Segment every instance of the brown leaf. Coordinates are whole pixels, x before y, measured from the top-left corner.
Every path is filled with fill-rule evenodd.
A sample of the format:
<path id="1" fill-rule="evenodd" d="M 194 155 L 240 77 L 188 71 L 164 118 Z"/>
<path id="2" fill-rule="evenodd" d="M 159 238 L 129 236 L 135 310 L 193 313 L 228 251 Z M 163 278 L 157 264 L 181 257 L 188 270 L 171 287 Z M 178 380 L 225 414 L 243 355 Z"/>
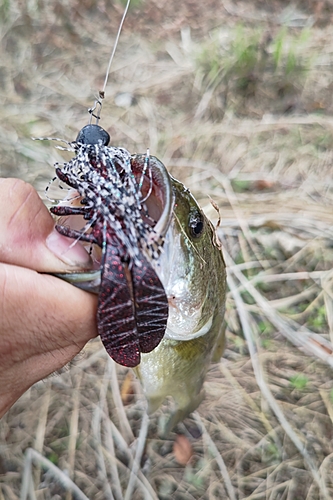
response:
<path id="1" fill-rule="evenodd" d="M 175 457 L 176 461 L 181 465 L 186 465 L 191 459 L 193 455 L 193 449 L 191 444 L 187 437 L 183 435 L 177 435 L 176 439 L 173 446 L 173 450 Z"/>
<path id="2" fill-rule="evenodd" d="M 274 183 L 272 181 L 264 179 L 260 179 L 255 182 L 255 188 L 260 191 L 264 190 L 271 189 L 274 187 Z"/>
<path id="3" fill-rule="evenodd" d="M 132 374 L 129 370 L 124 380 L 121 387 L 121 398 L 124 405 L 128 404 L 131 400 L 132 396 L 135 392 L 133 382 L 133 376 Z"/>

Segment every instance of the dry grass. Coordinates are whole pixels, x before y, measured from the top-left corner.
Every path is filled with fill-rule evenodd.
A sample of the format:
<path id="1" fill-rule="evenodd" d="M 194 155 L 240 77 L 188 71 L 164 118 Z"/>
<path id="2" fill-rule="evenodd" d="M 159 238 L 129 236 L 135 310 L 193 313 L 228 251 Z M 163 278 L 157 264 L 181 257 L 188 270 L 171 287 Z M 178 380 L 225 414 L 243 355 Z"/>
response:
<path id="1" fill-rule="evenodd" d="M 138 384 L 128 380 L 125 370 L 114 366 L 97 340 L 89 344 L 81 357 L 62 373 L 36 385 L 17 402 L 0 423 L 0 499 L 127 499 L 132 498 L 309 500 L 328 499 L 333 497 L 333 386 L 332 377 L 333 311 L 332 112 L 331 83 L 333 40 L 330 24 L 333 12 L 330 2 L 299 1 L 291 7 L 285 2 L 207 2 L 159 3 L 149 0 L 136 4 L 129 15 L 117 53 L 103 111 L 103 126 L 111 131 L 113 143 L 141 153 L 147 146 L 193 191 L 210 217 L 217 218 L 208 196 L 219 205 L 222 217 L 221 236 L 228 268 L 227 347 L 223 360 L 211 368 L 206 385 L 207 398 L 196 413 L 175 429 L 191 441 L 194 453 L 188 466 L 179 466 L 172 451 L 176 433 L 162 437 L 168 403 L 151 419 L 142 460 L 135 466 L 137 440 L 144 417 L 145 403 Z M 43 193 L 60 153 L 48 144 L 31 142 L 30 136 L 57 136 L 72 140 L 87 121 L 86 108 L 92 104 L 92 96 L 101 85 L 122 9 L 120 4 L 101 3 L 98 10 L 93 2 L 53 2 L 51 6 L 38 1 L 1 3 L 1 39 L 0 96 L 1 176 L 18 176 L 34 184 Z M 133 467 L 137 469 L 137 480 L 127 489 Z M 129 393 L 123 406 L 119 386 Z"/>

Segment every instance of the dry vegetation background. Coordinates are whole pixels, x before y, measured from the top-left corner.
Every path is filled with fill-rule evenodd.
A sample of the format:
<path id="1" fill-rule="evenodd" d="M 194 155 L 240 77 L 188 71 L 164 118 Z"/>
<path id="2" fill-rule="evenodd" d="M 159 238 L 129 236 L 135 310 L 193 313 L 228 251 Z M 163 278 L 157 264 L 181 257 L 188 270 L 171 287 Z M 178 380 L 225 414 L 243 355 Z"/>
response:
<path id="1" fill-rule="evenodd" d="M 333 3 L 329 0 L 300 0 L 292 3 L 282 0 L 190 0 L 176 1 L 133 0 L 115 59 L 103 109 L 102 125 L 112 133 L 112 143 L 140 153 L 148 148 L 164 162 L 173 175 L 188 185 L 212 219 L 216 218 L 209 196 L 219 205 L 222 217 L 221 237 L 228 266 L 229 293 L 227 299 L 227 349 L 221 362 L 211 367 L 206 385 L 207 398 L 197 411 L 166 438 L 162 430 L 171 405 L 166 405 L 151 418 L 147 441 L 134 492 L 127 490 L 136 442 L 144 412 L 144 400 L 137 383 L 110 362 L 98 341 L 92 342 L 69 369 L 32 387 L 0 422 L 0 500 L 118 499 L 191 499 L 312 500 L 333 498 L 333 355 L 332 221 Z M 35 185 L 41 194 L 53 174 L 53 162 L 61 158 L 53 144 L 32 142 L 30 136 L 54 136 L 72 140 L 88 118 L 86 110 L 103 81 L 109 54 L 123 10 L 123 4 L 110 1 L 66 0 L 0 0 L 0 100 L 1 175 L 21 177 Z"/>

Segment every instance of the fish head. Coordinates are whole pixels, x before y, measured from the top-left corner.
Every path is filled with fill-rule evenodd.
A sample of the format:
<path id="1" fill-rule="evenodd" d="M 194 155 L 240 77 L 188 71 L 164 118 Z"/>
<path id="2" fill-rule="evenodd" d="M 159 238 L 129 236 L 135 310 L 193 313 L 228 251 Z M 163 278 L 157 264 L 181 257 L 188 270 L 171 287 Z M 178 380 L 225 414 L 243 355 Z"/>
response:
<path id="1" fill-rule="evenodd" d="M 204 213 L 191 193 L 184 185 L 169 174 L 161 161 L 152 155 L 150 162 L 152 181 L 151 195 L 145 202 L 154 222 L 155 232 L 149 237 L 158 239 L 163 234 L 163 244 L 160 249 L 158 258 L 154 259 L 146 253 L 149 260 L 162 283 L 168 300 L 169 308 L 169 314 L 165 339 L 187 341 L 201 336 L 210 331 L 214 318 L 216 308 L 224 310 L 225 292 L 225 266 L 220 244 L 214 227 Z M 132 162 L 135 172 L 142 171 L 145 155 L 134 155 Z M 143 187 L 143 194 L 147 194 L 148 184 L 147 175 Z"/>
<path id="2" fill-rule="evenodd" d="M 165 240 L 159 263 L 160 270 L 159 275 L 165 289 L 169 304 L 169 316 L 165 339 L 186 341 L 204 335 L 211 330 L 217 303 L 223 307 L 224 297 L 223 275 L 215 272 L 224 267 L 220 244 L 214 228 L 190 192 L 182 183 L 171 177 L 174 199 L 172 219 Z M 222 294 L 216 293 L 222 286 Z"/>

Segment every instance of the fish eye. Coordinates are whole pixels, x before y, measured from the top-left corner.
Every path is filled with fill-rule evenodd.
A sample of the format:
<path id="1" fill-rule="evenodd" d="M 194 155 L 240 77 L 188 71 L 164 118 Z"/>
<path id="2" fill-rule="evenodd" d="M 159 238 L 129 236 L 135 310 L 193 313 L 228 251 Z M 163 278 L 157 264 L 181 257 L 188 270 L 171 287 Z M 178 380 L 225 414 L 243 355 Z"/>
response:
<path id="1" fill-rule="evenodd" d="M 204 228 L 204 218 L 202 213 L 196 210 L 195 212 L 190 213 L 189 220 L 189 226 L 190 234 L 193 238 L 197 238 L 200 237 L 203 232 Z"/>

